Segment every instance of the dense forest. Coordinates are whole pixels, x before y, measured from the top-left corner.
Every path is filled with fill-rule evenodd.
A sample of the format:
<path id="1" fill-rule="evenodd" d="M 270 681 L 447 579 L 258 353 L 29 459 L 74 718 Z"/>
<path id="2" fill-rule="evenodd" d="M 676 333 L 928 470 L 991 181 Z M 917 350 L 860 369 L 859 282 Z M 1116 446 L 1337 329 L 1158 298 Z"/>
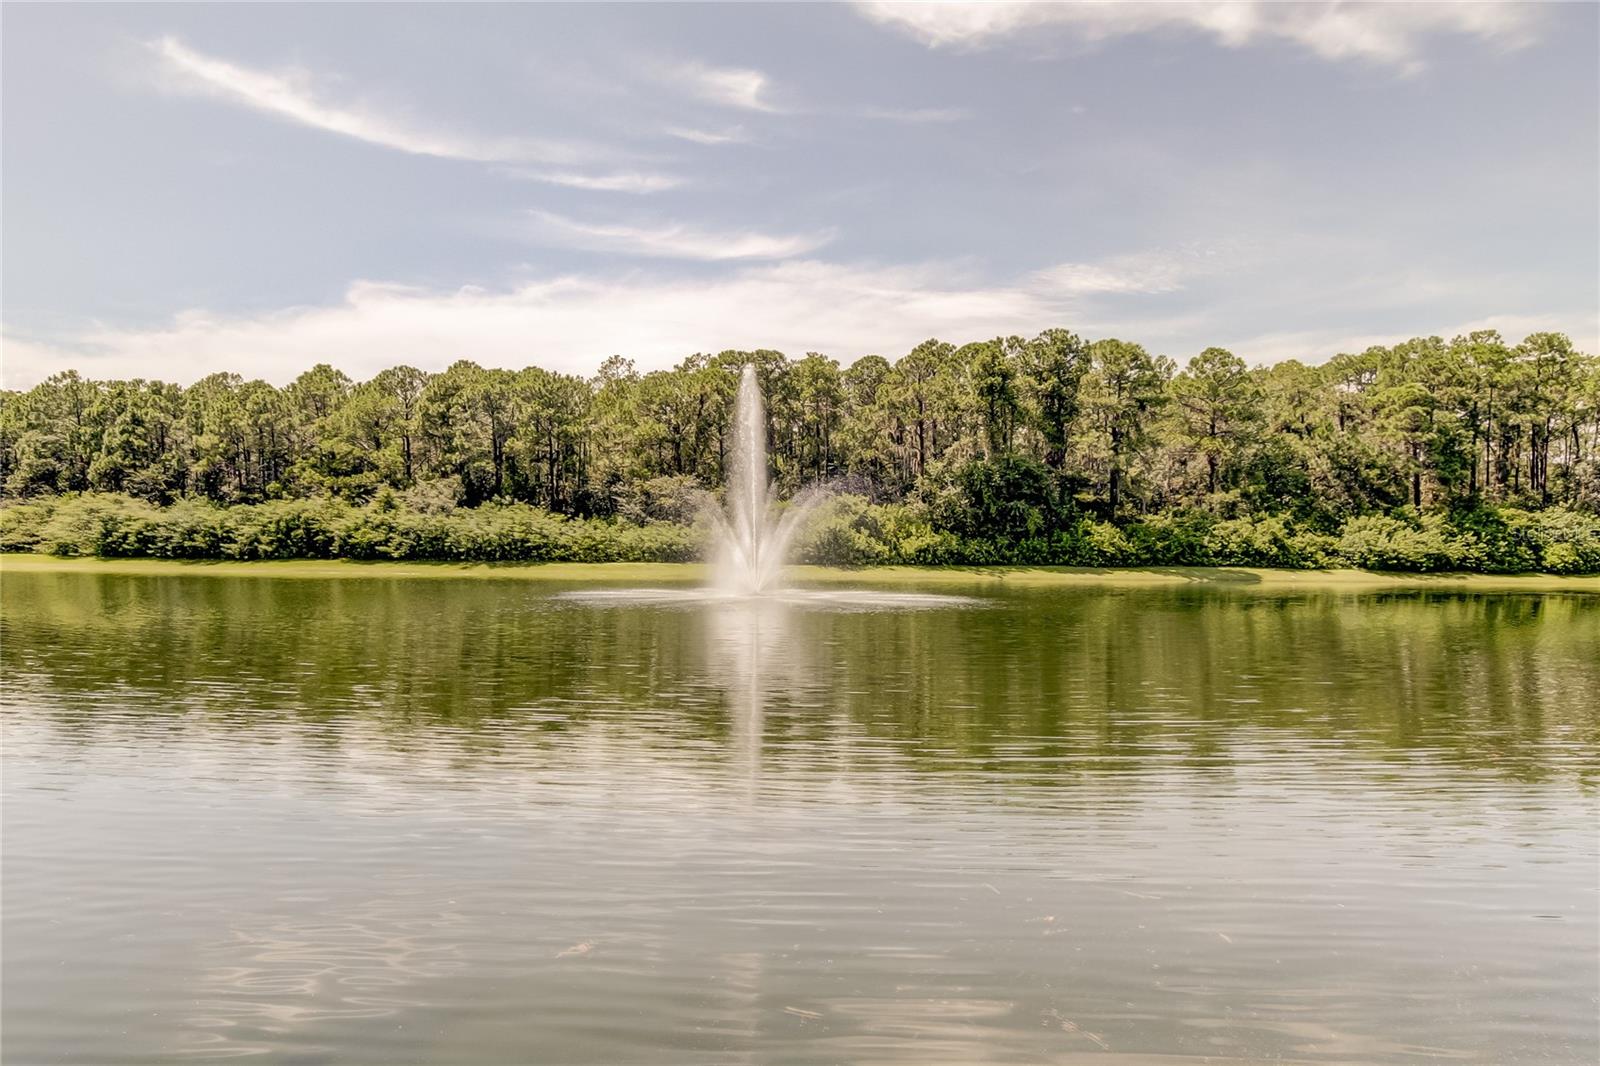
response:
<path id="1" fill-rule="evenodd" d="M 731 411 L 742 365 L 754 363 L 765 395 L 773 475 L 784 496 L 819 482 L 834 490 L 801 545 L 804 557 L 831 562 L 1352 565 L 1413 569 L 1600 571 L 1600 362 L 1557 333 L 1537 333 L 1512 346 L 1494 332 L 1416 339 L 1310 365 L 1291 360 L 1253 369 L 1227 350 L 1209 347 L 1180 366 L 1133 343 L 1054 330 L 957 346 L 930 339 L 895 361 L 871 354 L 845 366 L 815 352 L 795 360 L 767 349 L 692 356 L 673 369 L 644 373 L 614 356 L 590 380 L 539 369 L 486 369 L 464 359 L 435 375 L 402 365 L 359 383 L 321 363 L 284 387 L 217 373 L 186 388 L 157 381 L 96 381 L 61 373 L 28 391 L 0 393 L 0 545 L 11 550 L 230 557 L 688 558 L 704 534 L 694 523 L 705 492 L 722 486 Z"/>

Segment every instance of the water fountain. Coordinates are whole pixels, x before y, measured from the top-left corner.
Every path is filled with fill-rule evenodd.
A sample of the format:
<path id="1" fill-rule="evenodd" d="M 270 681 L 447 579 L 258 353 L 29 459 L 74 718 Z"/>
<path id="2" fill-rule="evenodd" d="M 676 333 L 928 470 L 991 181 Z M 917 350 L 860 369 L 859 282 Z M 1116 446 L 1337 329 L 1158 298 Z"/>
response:
<path id="1" fill-rule="evenodd" d="M 783 570 L 797 533 L 826 493 L 820 486 L 809 487 L 782 506 L 770 481 L 765 406 L 755 365 L 747 363 L 742 369 L 732 425 L 732 444 L 728 455 L 725 500 L 721 506 L 708 492 L 703 513 L 716 535 L 710 556 L 712 581 L 702 589 L 661 589 L 589 590 L 564 593 L 560 598 L 594 604 L 736 604 L 749 609 L 800 607 L 829 610 L 915 609 L 974 605 L 968 597 L 902 592 L 795 588 L 781 584 Z"/>
<path id="2" fill-rule="evenodd" d="M 771 515 L 777 501 L 769 484 L 767 432 L 763 399 L 754 364 L 744 365 L 736 402 L 725 512 L 708 507 L 708 513 L 719 534 L 713 560 L 714 585 L 736 594 L 759 595 L 774 589 L 794 535 L 821 495 L 814 490 L 796 497 L 776 520 Z"/>

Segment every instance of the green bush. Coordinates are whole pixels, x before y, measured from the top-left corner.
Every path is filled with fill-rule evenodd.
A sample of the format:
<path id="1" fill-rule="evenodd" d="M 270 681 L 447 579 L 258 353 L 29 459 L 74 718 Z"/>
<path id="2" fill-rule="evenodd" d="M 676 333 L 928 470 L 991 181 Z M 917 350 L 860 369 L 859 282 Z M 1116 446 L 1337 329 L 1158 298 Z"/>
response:
<path id="1" fill-rule="evenodd" d="M 823 501 L 806 520 L 795 542 L 795 557 L 804 563 L 839 566 L 864 566 L 889 562 L 894 554 L 878 516 L 867 499 L 857 495 L 840 494 Z"/>
<path id="2" fill-rule="evenodd" d="M 823 501 L 804 523 L 795 542 L 795 557 L 802 562 L 830 565 L 1067 565 L 1092 567 L 1202 565 L 1296 568 L 1351 566 L 1375 570 L 1600 573 L 1600 517 L 1562 507 L 1534 512 L 1506 508 L 1419 514 L 1409 508 L 1348 519 L 1335 535 L 1308 529 L 1281 515 L 1244 515 L 1220 520 L 1201 511 L 1159 515 L 1121 525 L 1085 519 L 1030 533 L 1026 522 L 1010 537 L 965 535 L 936 525 L 933 506 L 919 502 L 880 504 L 846 493 Z M 490 503 L 474 508 L 449 508 L 443 491 L 430 494 L 419 509 L 400 493 L 381 493 L 365 506 L 334 498 L 277 500 L 223 507 L 188 499 L 164 508 L 123 495 L 85 493 L 0 505 L 0 550 L 79 555 L 204 559 L 346 558 L 372 560 L 671 562 L 699 559 L 711 533 L 704 523 L 569 518 L 523 503 Z"/>
<path id="3" fill-rule="evenodd" d="M 1108 522 L 1092 522 L 1087 524 L 1084 531 L 1085 561 L 1086 565 L 1109 566 L 1135 565 L 1136 551 L 1134 545 L 1121 529 Z"/>
<path id="4" fill-rule="evenodd" d="M 106 494 L 86 495 L 62 498 L 40 531 L 39 549 L 55 555 L 68 556 L 88 555 L 114 557 L 142 555 L 139 532 L 143 524 L 156 518 L 161 512 L 151 504 L 125 496 Z"/>
<path id="5" fill-rule="evenodd" d="M 1206 560 L 1213 565 L 1288 568 L 1322 567 L 1328 564 L 1332 538 L 1311 532 L 1296 530 L 1284 517 L 1269 515 L 1231 519 L 1218 522 L 1206 532 L 1204 542 Z"/>
<path id="6" fill-rule="evenodd" d="M 38 549 L 44 529 L 59 501 L 58 497 L 45 497 L 35 501 L 10 503 L 0 508 L 0 552 L 32 552 Z"/>
<path id="7" fill-rule="evenodd" d="M 930 495 L 930 516 L 933 529 L 955 533 L 964 539 L 1011 544 L 1044 535 L 1057 528 L 1069 517 L 1060 504 L 1060 491 L 1053 474 L 1038 461 L 1020 456 L 1007 456 L 964 463 L 950 472 L 948 484 Z"/>
<path id="8" fill-rule="evenodd" d="M 1512 573 L 1536 570 L 1539 564 L 1540 546 L 1527 513 L 1511 508 L 1476 507 L 1454 511 L 1447 517 L 1447 532 L 1450 537 L 1470 549 L 1480 568 L 1490 572 Z"/>
<path id="9" fill-rule="evenodd" d="M 1305 529 L 1296 529 L 1290 536 L 1289 549 L 1299 561 L 1296 565 L 1301 568 L 1324 568 L 1336 565 L 1339 560 L 1337 554 L 1338 536 Z"/>
<path id="10" fill-rule="evenodd" d="M 1371 515 L 1352 519 L 1344 525 L 1337 543 L 1337 555 L 1348 565 L 1366 569 L 1423 572 L 1447 571 L 1468 566 L 1478 558 L 1477 552 L 1462 540 L 1453 540 L 1440 522 L 1419 524 L 1400 518 Z"/>
<path id="11" fill-rule="evenodd" d="M 1202 513 L 1154 514 L 1123 528 L 1131 548 L 1131 559 L 1134 565 L 1166 565 L 1170 566 L 1203 565 L 1210 561 L 1205 538 L 1214 520 Z"/>
<path id="12" fill-rule="evenodd" d="M 689 524 L 694 522 L 711 497 L 695 478 L 685 475 L 673 475 L 626 483 L 612 493 L 613 507 L 618 516 L 635 523 L 666 522 Z"/>
<path id="13" fill-rule="evenodd" d="M 1564 508 L 1554 508 L 1532 513 L 1517 512 L 1520 521 L 1525 522 L 1539 553 L 1538 568 L 1552 573 L 1563 574 L 1587 574 L 1600 572 L 1600 517 Z"/>
<path id="14" fill-rule="evenodd" d="M 134 556 L 252 560 L 326 558 L 490 561 L 685 561 L 698 557 L 706 532 L 698 527 L 664 523 L 641 525 L 592 519 L 568 519 L 526 504 L 488 505 L 476 509 L 413 511 L 388 498 L 361 507 L 336 499 L 275 501 L 221 508 L 189 500 L 164 509 L 124 496 L 106 494 L 63 497 L 0 508 L 0 544 L 6 551 L 38 551 L 57 555 Z"/>

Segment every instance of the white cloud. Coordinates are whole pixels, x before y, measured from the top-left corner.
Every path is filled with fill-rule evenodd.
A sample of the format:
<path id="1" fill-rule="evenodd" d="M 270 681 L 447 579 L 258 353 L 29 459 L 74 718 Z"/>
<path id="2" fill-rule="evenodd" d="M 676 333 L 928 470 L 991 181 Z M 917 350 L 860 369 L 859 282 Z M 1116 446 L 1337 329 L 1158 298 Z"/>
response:
<path id="1" fill-rule="evenodd" d="M 745 259 L 786 259 L 803 255 L 820 247 L 832 239 L 832 232 L 805 234 L 770 234 L 753 231 L 710 231 L 679 223 L 645 226 L 591 223 L 544 211 L 533 211 L 534 237 L 560 245 L 636 256 L 714 261 Z"/>
<path id="2" fill-rule="evenodd" d="M 692 62 L 669 67 L 664 73 L 666 80 L 690 95 L 718 105 L 761 112 L 773 113 L 780 110 L 766 98 L 771 87 L 768 77 L 760 71 L 743 68 L 719 68 L 696 62 Z"/>
<path id="3" fill-rule="evenodd" d="M 1518 314 L 1506 313 L 1461 321 L 1447 328 L 1422 328 L 1418 330 L 1356 333 L 1337 329 L 1282 331 L 1251 335 L 1224 345 L 1252 364 L 1262 365 L 1293 358 L 1309 363 L 1320 363 L 1340 353 L 1360 353 L 1373 346 L 1390 346 L 1418 336 L 1437 335 L 1447 340 L 1481 330 L 1497 330 L 1508 343 L 1515 344 L 1536 331 L 1567 333 L 1581 351 L 1595 351 L 1600 344 L 1600 324 L 1592 314 Z"/>
<path id="4" fill-rule="evenodd" d="M 660 79 L 697 99 L 727 107 L 773 114 L 816 113 L 816 109 L 795 103 L 792 99 L 782 107 L 771 100 L 772 83 L 765 73 L 754 69 L 713 67 L 699 62 L 657 67 Z M 971 117 L 970 109 L 954 107 L 934 107 L 910 108 L 864 105 L 834 109 L 833 113 L 861 118 L 918 123 L 956 122 Z M 664 130 L 668 135 L 702 144 L 719 144 L 745 140 L 744 131 L 738 127 L 724 131 L 674 125 Z"/>
<path id="5" fill-rule="evenodd" d="M 443 293 L 367 282 L 354 284 L 338 305 L 249 317 L 186 311 L 162 329 L 95 329 L 58 346 L 7 338 L 3 373 L 8 387 L 29 385 L 60 369 L 73 368 L 94 378 L 153 376 L 187 383 L 214 371 L 233 371 L 285 383 L 314 362 L 327 360 L 359 379 L 401 362 L 436 370 L 463 356 L 493 367 L 533 365 L 588 375 L 610 354 L 623 353 L 644 368 L 667 367 L 692 352 L 737 347 L 775 347 L 796 354 L 820 349 L 847 361 L 872 350 L 894 357 L 931 335 L 968 339 L 1043 328 L 1064 321 L 1060 304 L 1026 286 L 977 284 L 958 271 L 936 266 L 884 268 L 857 267 L 813 261 L 746 267 L 718 279 L 675 279 L 639 274 L 616 278 L 558 277 L 495 293 L 475 288 Z"/>
<path id="6" fill-rule="evenodd" d="M 427 129 L 365 107 L 334 104 L 319 98 L 308 74 L 302 71 L 269 72 L 245 67 L 195 51 L 174 37 L 165 37 L 151 44 L 177 87 L 213 95 L 302 125 L 413 154 L 482 162 L 519 162 L 574 163 L 596 154 L 593 149 L 573 144 L 523 138 L 488 138 Z"/>
<path id="7" fill-rule="evenodd" d="M 1458 318 L 1416 284 L 1380 317 L 1390 332 L 1362 332 L 1349 326 L 1374 318 L 1365 301 L 1323 300 L 1330 292 L 1325 276 L 1285 274 L 1277 260 L 1254 260 L 1252 248 L 1156 250 L 1068 264 L 1010 279 L 985 280 L 956 265 L 936 263 L 882 268 L 803 259 L 764 264 L 735 264 L 712 277 L 681 277 L 657 271 L 553 276 L 498 290 L 471 287 L 442 291 L 363 281 L 351 285 L 340 303 L 254 315 L 185 311 L 163 327 L 95 327 L 57 337 L 6 335 L 0 353 L 0 378 L 8 388 L 27 387 L 60 370 L 75 369 L 92 378 L 152 377 L 189 383 L 211 372 L 230 371 L 284 383 L 317 361 L 329 361 L 358 379 L 402 362 L 437 371 L 460 357 L 502 367 L 538 366 L 587 375 L 611 354 L 625 354 L 645 370 L 670 366 L 692 352 L 768 346 L 794 354 L 816 350 L 849 361 L 871 351 L 895 358 L 931 335 L 958 342 L 1064 326 L 1088 337 L 1120 336 L 1183 361 L 1208 345 L 1220 345 L 1257 364 L 1295 357 L 1309 362 L 1426 333 L 1448 336 L 1495 328 L 1514 343 L 1535 330 L 1565 332 L 1586 352 L 1600 349 L 1600 321 L 1592 309 L 1534 315 L 1510 310 L 1483 318 Z M 1467 281 L 1426 290 L 1466 296 L 1465 305 L 1508 306 L 1501 286 Z M 1271 276 L 1283 281 L 1261 302 L 1263 282 Z M 1236 283 L 1233 290 L 1208 288 L 1219 278 Z M 1308 328 L 1281 328 L 1287 318 L 1309 323 Z"/>
<path id="8" fill-rule="evenodd" d="M 1203 34 L 1230 48 L 1274 41 L 1293 43 L 1329 60 L 1359 59 L 1416 70 L 1421 41 L 1430 35 L 1463 34 L 1513 47 L 1529 43 L 1540 15 L 1535 5 L 1504 0 L 1431 3 L 1295 3 L 1291 2 L 1093 3 L 1017 2 L 938 2 L 900 3 L 887 0 L 857 0 L 856 9 L 866 18 L 908 34 L 929 46 L 979 47 L 1023 32 L 1059 25 L 1090 42 L 1141 33 L 1186 31 Z"/>
<path id="9" fill-rule="evenodd" d="M 675 175 L 634 171 L 622 172 L 588 173 L 573 171 L 553 171 L 507 168 L 500 171 L 510 177 L 587 190 L 645 194 L 677 188 L 686 184 L 686 180 Z"/>
<path id="10" fill-rule="evenodd" d="M 1043 283 L 1064 293 L 1079 295 L 1096 294 L 1156 294 L 1173 292 L 1182 288 L 1184 277 L 1193 272 L 1192 257 L 1165 253 L 1143 253 L 1116 257 L 1096 263 L 1064 263 L 1039 272 L 1038 277 Z"/>
<path id="11" fill-rule="evenodd" d="M 725 130 L 710 130 L 678 126 L 673 126 L 663 130 L 667 135 L 694 143 L 705 145 L 718 145 L 732 143 L 742 143 L 747 140 L 743 128 L 735 126 Z"/>

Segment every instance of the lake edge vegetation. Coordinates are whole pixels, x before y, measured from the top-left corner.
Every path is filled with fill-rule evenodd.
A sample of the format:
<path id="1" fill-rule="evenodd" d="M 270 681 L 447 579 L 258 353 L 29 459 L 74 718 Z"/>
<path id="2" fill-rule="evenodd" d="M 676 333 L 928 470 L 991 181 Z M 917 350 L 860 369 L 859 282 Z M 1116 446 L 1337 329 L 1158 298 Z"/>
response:
<path id="1" fill-rule="evenodd" d="M 487 561 L 686 561 L 702 554 L 710 529 L 697 516 L 722 482 L 739 369 L 754 363 L 765 395 L 773 480 L 785 497 L 817 483 L 833 490 L 799 539 L 796 560 L 822 564 L 1355 567 L 1375 570 L 1600 573 L 1600 362 L 1553 332 L 1509 344 L 1493 331 L 1416 339 L 1310 365 L 1291 360 L 1255 368 L 1217 347 L 1178 365 L 1135 344 L 1050 330 L 1032 339 L 1005 337 L 959 346 L 928 340 L 895 362 L 869 355 L 845 367 L 815 352 L 794 361 L 767 349 L 692 356 L 672 369 L 642 374 L 615 356 L 593 377 L 484 368 L 463 359 L 436 375 L 398 366 L 360 383 L 321 363 L 283 387 L 218 373 L 185 387 L 152 380 L 95 381 L 67 371 L 29 390 L 0 392 L 0 550 L 120 557 L 239 559 L 326 558 Z"/>

